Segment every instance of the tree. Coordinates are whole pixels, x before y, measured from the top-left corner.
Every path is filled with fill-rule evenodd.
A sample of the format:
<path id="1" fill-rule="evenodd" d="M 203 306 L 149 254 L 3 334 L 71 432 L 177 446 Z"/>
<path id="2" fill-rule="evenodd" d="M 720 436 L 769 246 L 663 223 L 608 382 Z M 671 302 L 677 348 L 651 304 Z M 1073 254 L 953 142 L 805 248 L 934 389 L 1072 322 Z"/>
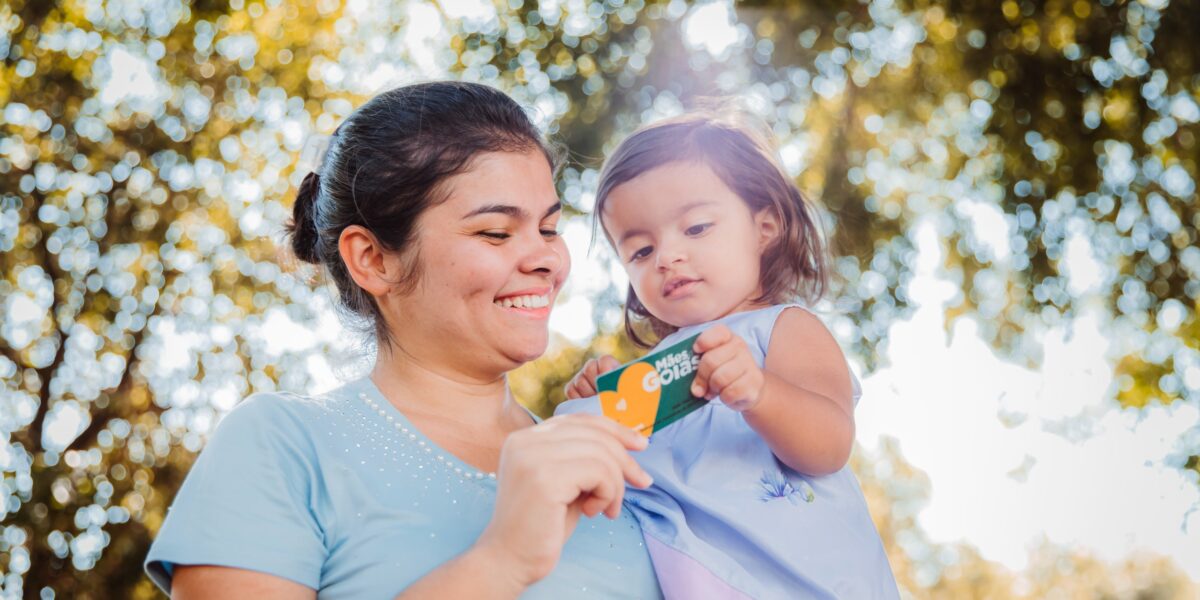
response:
<path id="1" fill-rule="evenodd" d="M 674 1 L 481 2 L 469 13 L 457 4 L 209 1 L 156 3 L 151 10 L 73 1 L 52 4 L 17 0 L 0 8 L 0 244 L 0 429 L 8 443 L 0 447 L 0 568 L 5 596 L 33 595 L 46 587 L 73 597 L 139 597 L 153 594 L 140 563 L 175 490 L 213 425 L 238 399 L 255 391 L 306 388 L 343 348 L 322 330 L 331 309 L 327 289 L 310 286 L 279 250 L 277 237 L 303 172 L 294 159 L 310 133 L 329 133 L 354 106 L 384 86 L 446 75 L 497 84 L 531 108 L 543 126 L 573 151 L 559 186 L 571 216 L 589 213 L 598 164 L 616 140 L 641 124 L 717 95 L 738 95 L 773 128 L 788 171 L 824 208 L 839 283 L 828 301 L 844 343 L 870 368 L 878 362 L 888 324 L 906 313 L 914 252 L 911 234 L 917 223 L 934 222 L 948 246 L 946 273 L 961 287 L 954 316 L 978 318 L 991 342 L 1015 359 L 1037 362 L 1036 331 L 1072 318 L 1098 297 L 1120 339 L 1121 404 L 1197 400 L 1199 260 L 1195 195 L 1198 94 L 1195 2 L 875 2 L 742 3 L 736 13 Z M 565 349 L 513 377 L 517 393 L 547 413 L 578 358 L 601 349 L 633 355 L 628 343 L 610 333 L 623 291 L 609 286 L 594 302 L 596 320 L 607 327 L 589 349 Z M 278 323 L 312 327 L 290 346 L 261 333 Z M 1070 272 L 1070 254 L 1095 255 L 1098 279 Z M 1199 471 L 1200 448 L 1181 447 L 1177 467 Z M 997 568 L 968 557 L 969 572 L 1004 581 Z M 893 489 L 876 497 L 893 509 L 906 500 Z M 729 39 L 691 35 L 707 22 Z M 934 584 L 914 574 L 906 585 L 916 593 Z M 981 225 L 990 219 L 1003 223 L 994 240 Z M 889 547 L 894 561 L 909 550 L 900 542 Z M 1068 557 L 1083 570 L 1090 559 Z"/>

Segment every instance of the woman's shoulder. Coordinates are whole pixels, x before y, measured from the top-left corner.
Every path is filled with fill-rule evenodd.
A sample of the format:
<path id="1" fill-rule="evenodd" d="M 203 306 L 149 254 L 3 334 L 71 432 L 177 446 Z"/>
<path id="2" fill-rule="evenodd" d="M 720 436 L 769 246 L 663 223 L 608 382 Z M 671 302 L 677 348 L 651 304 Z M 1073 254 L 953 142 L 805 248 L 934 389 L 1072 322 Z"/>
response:
<path id="1" fill-rule="evenodd" d="M 337 410 L 345 400 L 344 386 L 328 392 L 311 395 L 288 391 L 268 391 L 256 392 L 248 396 L 234 407 L 226 418 L 238 415 L 247 419 L 264 419 L 284 417 L 301 419 L 316 418 Z"/>
<path id="2" fill-rule="evenodd" d="M 327 392 L 318 394 L 305 394 L 287 391 L 265 391 L 253 393 L 237 404 L 219 421 L 214 434 L 214 441 L 224 438 L 251 438 L 263 441 L 285 441 L 295 443 L 310 440 L 316 431 L 323 430 L 340 421 L 337 417 L 345 412 L 350 397 L 347 391 L 349 384 Z"/>

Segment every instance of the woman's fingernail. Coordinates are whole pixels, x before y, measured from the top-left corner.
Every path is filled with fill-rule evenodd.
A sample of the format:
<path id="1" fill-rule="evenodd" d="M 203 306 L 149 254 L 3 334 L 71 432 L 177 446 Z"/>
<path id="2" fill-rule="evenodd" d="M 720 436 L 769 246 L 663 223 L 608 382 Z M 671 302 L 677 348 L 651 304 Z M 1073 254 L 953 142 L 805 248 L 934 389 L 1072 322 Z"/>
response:
<path id="1" fill-rule="evenodd" d="M 695 385 L 691 387 L 691 395 L 698 397 L 702 396 L 704 390 L 700 387 Z"/>

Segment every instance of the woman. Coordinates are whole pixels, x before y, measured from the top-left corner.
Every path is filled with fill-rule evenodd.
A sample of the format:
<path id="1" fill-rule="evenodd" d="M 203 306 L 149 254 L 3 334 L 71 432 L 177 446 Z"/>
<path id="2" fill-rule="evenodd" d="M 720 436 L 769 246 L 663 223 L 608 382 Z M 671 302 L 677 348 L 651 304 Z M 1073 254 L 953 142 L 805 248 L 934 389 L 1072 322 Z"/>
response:
<path id="1" fill-rule="evenodd" d="M 256 393 L 225 417 L 180 490 L 147 559 L 147 572 L 174 597 L 333 598 L 451 597 L 481 598 L 606 596 L 653 597 L 660 596 L 637 525 L 620 507 L 625 482 L 644 488 L 650 480 L 627 452 L 645 447 L 641 436 L 597 416 L 554 418 L 540 424 L 509 395 L 506 373 L 545 352 L 549 310 L 569 270 L 569 255 L 555 228 L 561 211 L 553 181 L 554 158 L 520 107 L 498 90 L 470 83 L 429 83 L 389 91 L 367 102 L 339 127 L 317 173 L 306 176 L 298 195 L 290 231 L 295 255 L 320 266 L 336 284 L 342 307 L 373 324 L 379 352 L 370 375 L 320 397 Z"/>

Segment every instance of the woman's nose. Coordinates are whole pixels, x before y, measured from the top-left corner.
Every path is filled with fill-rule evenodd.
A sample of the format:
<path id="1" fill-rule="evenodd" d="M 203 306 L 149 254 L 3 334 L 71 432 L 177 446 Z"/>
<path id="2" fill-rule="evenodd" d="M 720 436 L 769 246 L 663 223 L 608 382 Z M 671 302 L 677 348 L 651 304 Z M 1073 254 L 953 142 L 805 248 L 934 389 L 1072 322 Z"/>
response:
<path id="1" fill-rule="evenodd" d="M 522 270 L 528 272 L 543 272 L 553 274 L 561 270 L 564 266 L 569 264 L 569 258 L 565 244 L 558 243 L 557 237 L 552 241 L 540 237 L 522 261 Z"/>

